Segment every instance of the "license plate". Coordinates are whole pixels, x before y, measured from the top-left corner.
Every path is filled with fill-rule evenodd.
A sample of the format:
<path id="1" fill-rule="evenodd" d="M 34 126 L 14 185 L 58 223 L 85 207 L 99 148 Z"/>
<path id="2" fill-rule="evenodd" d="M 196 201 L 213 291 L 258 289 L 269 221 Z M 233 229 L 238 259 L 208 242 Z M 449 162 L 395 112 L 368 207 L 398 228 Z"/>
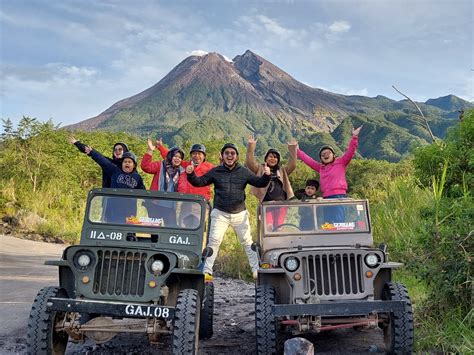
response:
<path id="1" fill-rule="evenodd" d="M 149 318 L 162 318 L 167 319 L 171 318 L 172 314 L 171 309 L 167 307 L 160 306 L 146 305 L 129 304 L 124 306 L 124 313 L 128 316 L 132 317 Z"/>

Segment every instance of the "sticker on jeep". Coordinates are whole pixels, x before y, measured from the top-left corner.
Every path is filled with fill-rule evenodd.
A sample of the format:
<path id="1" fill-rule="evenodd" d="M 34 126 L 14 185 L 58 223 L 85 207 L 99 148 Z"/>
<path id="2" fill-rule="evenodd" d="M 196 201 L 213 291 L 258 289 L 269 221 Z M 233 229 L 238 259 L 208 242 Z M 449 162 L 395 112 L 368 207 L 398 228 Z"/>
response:
<path id="1" fill-rule="evenodd" d="M 135 216 L 130 216 L 126 218 L 126 224 L 130 224 L 146 226 L 153 226 L 155 227 L 160 226 L 164 226 L 164 222 L 163 218 L 140 217 Z"/>
<path id="2" fill-rule="evenodd" d="M 125 306 L 125 314 L 130 316 L 143 317 L 163 318 L 167 319 L 171 316 L 170 312 L 170 308 L 155 306 L 143 306 L 130 304 Z"/>
<path id="3" fill-rule="evenodd" d="M 353 222 L 347 222 L 343 223 L 326 223 L 322 225 L 321 224 L 321 229 L 326 230 L 351 230 L 355 229 L 355 223 Z"/>

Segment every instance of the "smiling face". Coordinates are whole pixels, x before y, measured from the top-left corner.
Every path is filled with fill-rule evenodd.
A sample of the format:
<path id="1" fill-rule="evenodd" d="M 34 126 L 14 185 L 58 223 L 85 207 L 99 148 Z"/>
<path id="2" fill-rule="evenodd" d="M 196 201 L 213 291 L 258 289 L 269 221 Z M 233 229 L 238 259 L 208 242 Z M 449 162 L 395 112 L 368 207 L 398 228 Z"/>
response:
<path id="1" fill-rule="evenodd" d="M 325 149 L 321 151 L 320 156 L 321 162 L 326 165 L 327 164 L 331 163 L 335 160 L 335 156 L 331 149 Z"/>
<path id="2" fill-rule="evenodd" d="M 269 153 L 266 158 L 265 161 L 267 164 L 267 166 L 271 168 L 276 166 L 278 163 L 279 162 L 278 157 L 275 153 Z"/>
<path id="3" fill-rule="evenodd" d="M 180 165 L 182 161 L 182 157 L 180 153 L 178 152 L 172 157 L 171 161 L 172 165 L 176 167 L 180 166 Z"/>
<path id="4" fill-rule="evenodd" d="M 114 148 L 113 154 L 115 159 L 121 159 L 124 152 L 124 150 L 123 146 L 119 144 L 120 145 L 116 145 Z"/>
<path id="5" fill-rule="evenodd" d="M 122 163 L 122 170 L 127 173 L 129 173 L 133 172 L 134 168 L 135 168 L 135 164 L 133 160 L 129 158 L 125 158 Z"/>
<path id="6" fill-rule="evenodd" d="M 192 153 L 191 151 L 191 159 L 194 165 L 198 165 L 204 161 L 205 159 L 205 154 L 201 152 L 197 151 L 193 151 Z"/>
<path id="7" fill-rule="evenodd" d="M 231 148 L 226 148 L 222 154 L 222 160 L 225 165 L 229 167 L 231 167 L 235 165 L 239 158 L 237 153 L 236 150 L 235 150 Z"/>

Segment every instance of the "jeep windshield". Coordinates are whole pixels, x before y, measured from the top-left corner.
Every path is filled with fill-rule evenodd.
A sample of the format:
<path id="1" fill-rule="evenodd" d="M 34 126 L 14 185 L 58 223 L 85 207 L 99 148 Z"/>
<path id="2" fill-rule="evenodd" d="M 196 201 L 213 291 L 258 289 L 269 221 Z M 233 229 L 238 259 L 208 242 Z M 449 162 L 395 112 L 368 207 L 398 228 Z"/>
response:
<path id="1" fill-rule="evenodd" d="M 91 198 L 88 218 L 91 223 L 123 225 L 142 227 L 191 229 L 198 229 L 202 222 L 201 218 L 202 214 L 200 203 L 185 200 L 181 201 L 174 199 L 158 199 L 154 197 L 149 198 L 140 196 L 106 196 L 98 195 Z"/>
<path id="2" fill-rule="evenodd" d="M 367 205 L 362 201 L 346 201 L 330 200 L 314 201 L 296 201 L 262 204 L 262 222 L 264 226 L 265 235 L 281 236 L 295 234 L 299 235 L 310 234 L 334 234 L 336 233 L 369 232 L 369 226 L 367 209 Z"/>

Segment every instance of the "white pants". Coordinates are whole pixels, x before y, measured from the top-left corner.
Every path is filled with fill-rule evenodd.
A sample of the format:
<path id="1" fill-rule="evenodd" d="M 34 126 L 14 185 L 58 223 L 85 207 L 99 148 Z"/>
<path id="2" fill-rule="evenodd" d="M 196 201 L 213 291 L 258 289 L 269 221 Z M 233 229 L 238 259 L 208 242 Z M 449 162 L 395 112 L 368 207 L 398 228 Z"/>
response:
<path id="1" fill-rule="evenodd" d="M 251 246 L 253 242 L 250 231 L 249 214 L 247 210 L 235 214 L 223 212 L 215 208 L 211 212 L 211 222 L 208 246 L 212 248 L 213 252 L 212 256 L 206 258 L 204 269 L 204 273 L 212 274 L 212 269 L 225 233 L 230 225 L 232 226 L 242 245 L 247 255 L 252 271 L 257 271 L 259 266 L 256 252 L 251 249 Z"/>

